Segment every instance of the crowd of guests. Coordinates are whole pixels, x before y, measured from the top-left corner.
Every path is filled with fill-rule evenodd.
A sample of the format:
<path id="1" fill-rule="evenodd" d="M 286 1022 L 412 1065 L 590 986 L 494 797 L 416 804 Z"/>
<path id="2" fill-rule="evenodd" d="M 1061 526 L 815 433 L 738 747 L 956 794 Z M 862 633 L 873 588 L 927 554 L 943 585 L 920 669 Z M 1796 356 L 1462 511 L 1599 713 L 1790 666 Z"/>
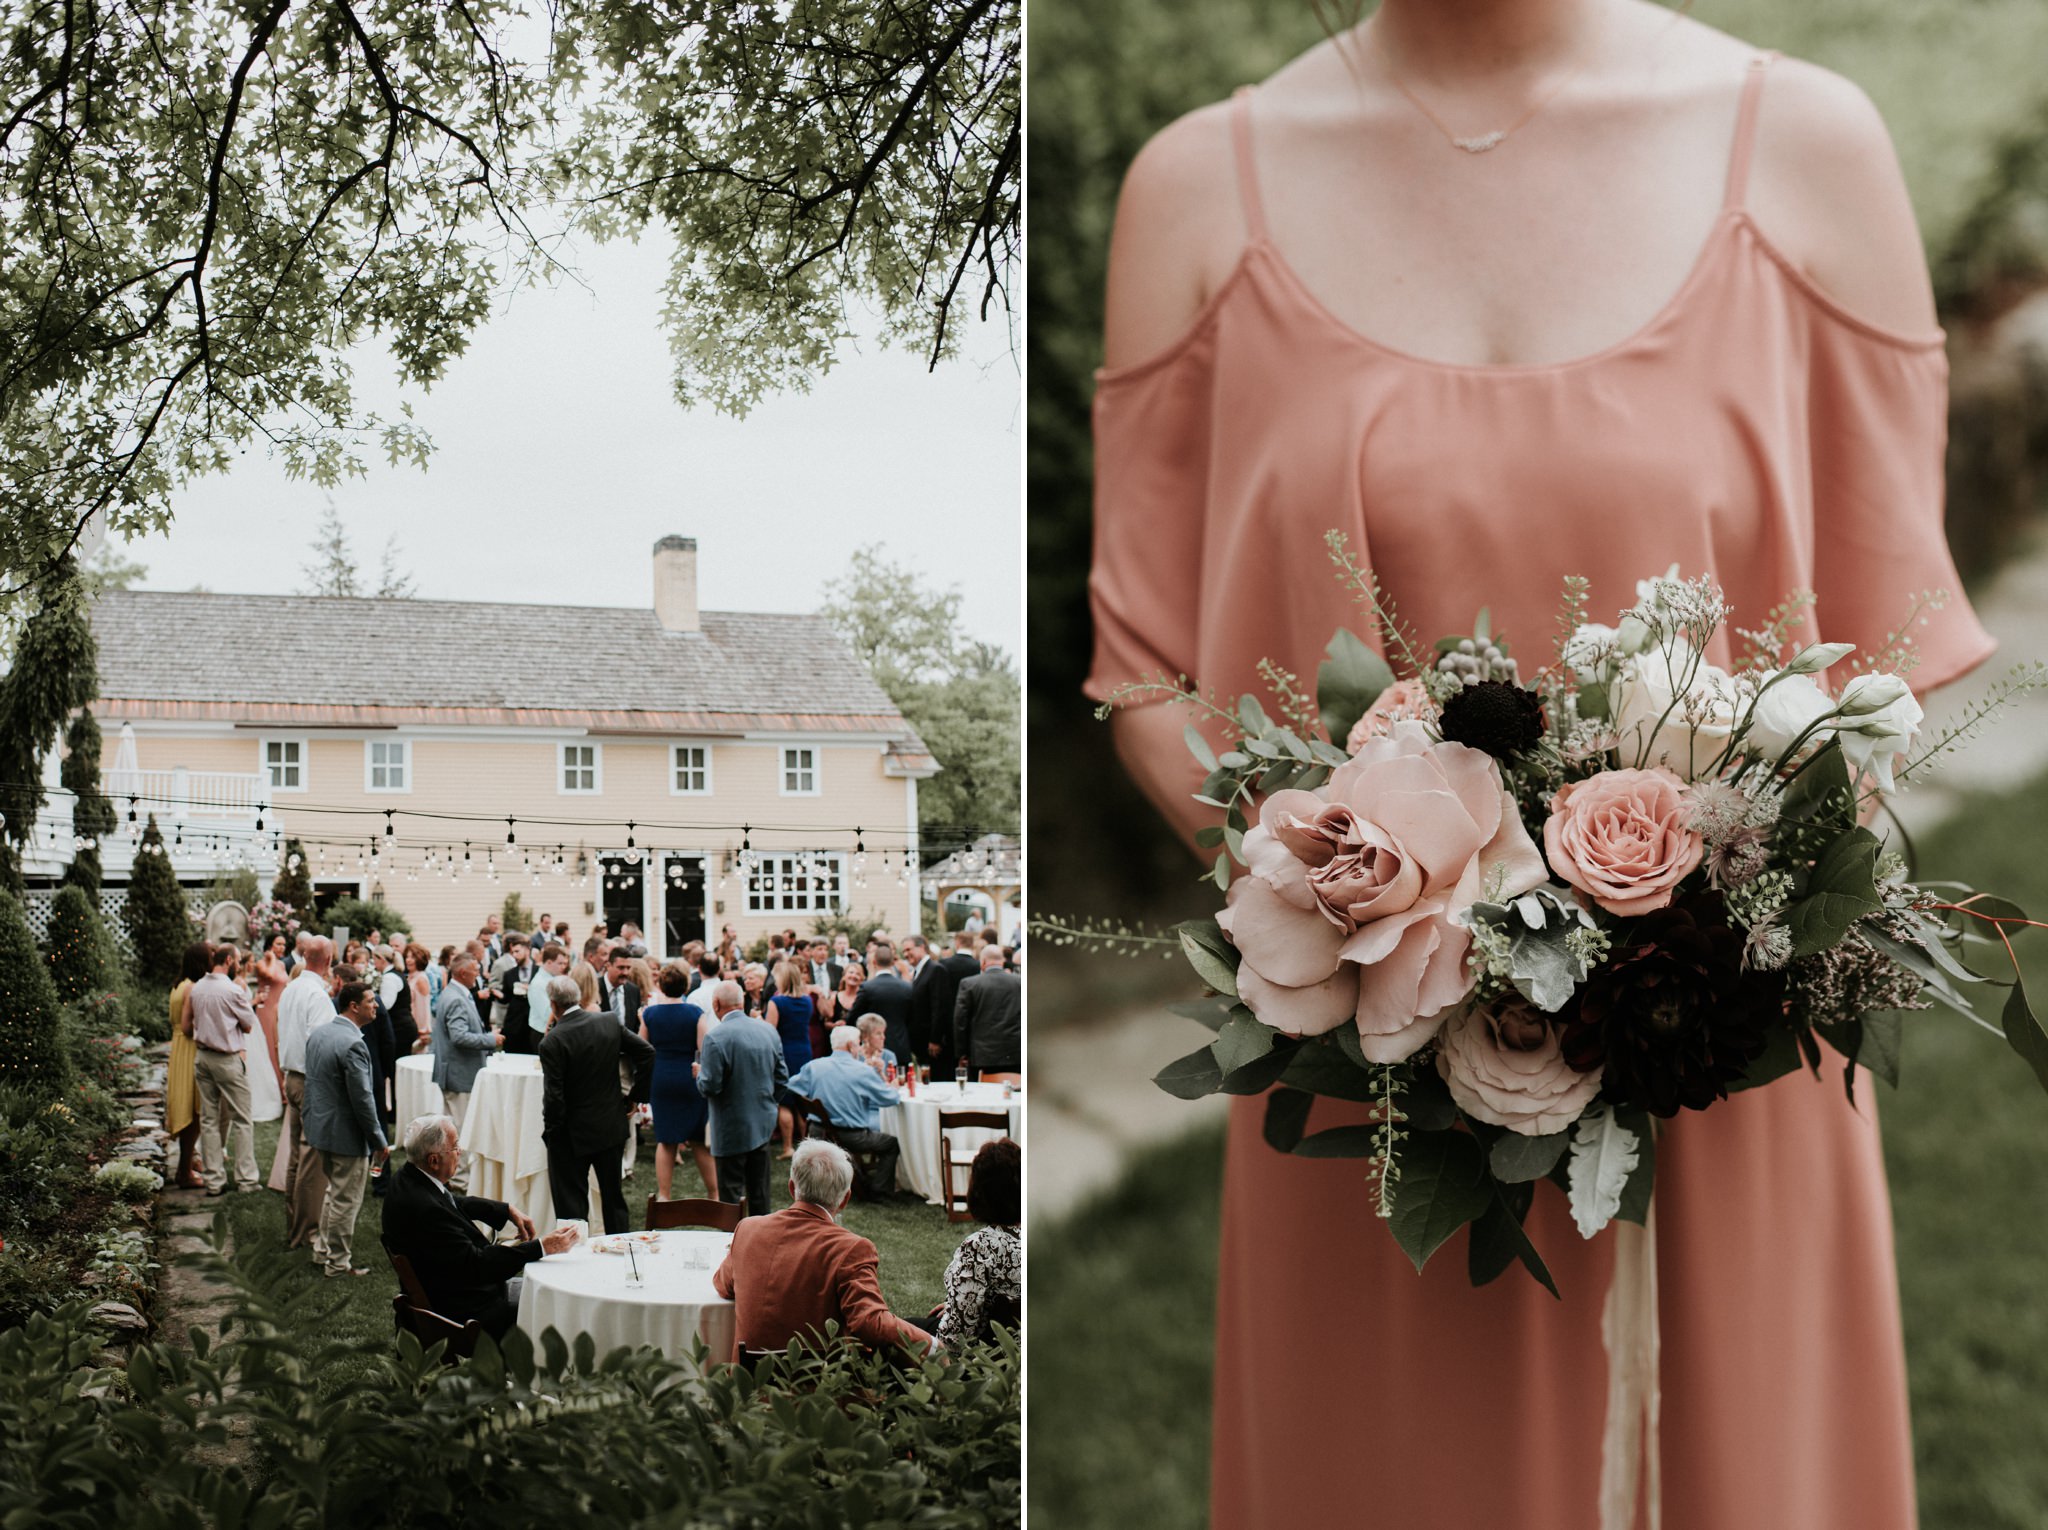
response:
<path id="1" fill-rule="evenodd" d="M 897 1196 L 899 1144 L 878 1127 L 900 1071 L 1017 1078 L 1022 1055 L 1019 957 L 987 931 L 957 933 L 943 955 L 919 935 L 898 943 L 880 933 L 856 955 L 848 938 L 770 937 L 766 961 L 747 961 L 729 925 L 716 944 L 693 943 L 657 970 L 637 927 L 592 931 L 577 949 L 547 915 L 534 933 L 506 932 L 494 914 L 470 942 L 438 951 L 377 931 L 337 952 L 324 936 L 277 937 L 259 951 L 195 942 L 170 1000 L 173 1035 L 166 1122 L 180 1144 L 178 1182 L 218 1195 L 259 1187 L 252 1122 L 284 1116 L 269 1184 L 285 1196 L 287 1246 L 307 1248 L 328 1277 L 368 1275 L 355 1258 L 355 1229 L 366 1194 L 384 1197 L 384 1242 L 410 1259 L 440 1313 L 503 1333 L 517 1311 L 516 1271 L 528 1261 L 572 1246 L 595 1180 L 606 1229 L 630 1227 L 621 1181 L 637 1151 L 631 1128 L 641 1101 L 656 1140 L 657 1195 L 670 1199 L 675 1165 L 687 1148 L 710 1195 L 745 1209 L 717 1288 L 737 1301 L 743 1344 L 774 1349 L 828 1316 L 868 1343 L 956 1344 L 996 1321 L 1016 1322 L 1018 1193 L 1015 1143 L 991 1143 L 976 1160 L 969 1205 L 989 1225 L 961 1246 L 946 1274 L 948 1303 L 925 1320 L 896 1320 L 880 1297 L 874 1246 L 836 1224 L 856 1187 L 877 1200 Z M 519 1209 L 469 1196 L 461 1133 L 478 1070 L 498 1050 L 536 1054 L 543 1079 L 543 1130 L 557 1230 L 542 1239 Z M 447 1111 L 408 1124 L 402 1166 L 385 1174 L 396 1138 L 397 1058 L 428 1051 Z M 770 1215 L 770 1154 L 779 1139 L 794 1204 Z M 832 1140 L 797 1141 L 813 1100 L 829 1116 Z M 510 1244 L 486 1237 L 476 1224 L 514 1232 Z"/>

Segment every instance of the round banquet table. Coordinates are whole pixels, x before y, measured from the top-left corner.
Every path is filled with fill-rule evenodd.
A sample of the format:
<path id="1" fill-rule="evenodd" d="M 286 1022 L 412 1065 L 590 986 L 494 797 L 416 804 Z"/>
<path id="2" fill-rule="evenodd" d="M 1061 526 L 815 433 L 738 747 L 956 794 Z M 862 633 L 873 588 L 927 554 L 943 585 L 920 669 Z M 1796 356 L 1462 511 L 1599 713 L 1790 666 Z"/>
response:
<path id="1" fill-rule="evenodd" d="M 545 1145 L 543 1141 L 543 1081 L 537 1055 L 500 1053 L 491 1057 L 476 1075 L 462 1132 L 462 1144 L 469 1162 L 469 1194 L 506 1202 L 531 1218 L 540 1234 L 556 1226 Z M 594 1233 L 626 1231 L 602 1227 L 602 1213 L 593 1171 L 588 1186 L 589 1226 Z"/>
<path id="2" fill-rule="evenodd" d="M 599 1253 L 586 1241 L 564 1254 L 548 1256 L 525 1267 L 516 1325 L 538 1344 L 545 1329 L 554 1328 L 573 1347 L 578 1334 L 590 1334 L 600 1358 L 618 1346 L 651 1346 L 676 1359 L 688 1358 L 693 1340 L 702 1338 L 714 1360 L 731 1360 L 735 1355 L 736 1317 L 733 1302 L 717 1295 L 711 1281 L 732 1240 L 731 1234 L 709 1229 L 677 1229 L 656 1234 L 657 1246 L 635 1245 L 643 1286 L 628 1286 L 629 1259 L 625 1254 Z"/>
<path id="3" fill-rule="evenodd" d="M 446 1114 L 446 1106 L 442 1092 L 432 1079 L 433 1059 L 429 1053 L 403 1056 L 397 1060 L 395 1080 L 395 1104 L 398 1128 L 401 1134 L 410 1122 L 422 1116 Z"/>
<path id="4" fill-rule="evenodd" d="M 1021 1089 L 1005 1102 L 1001 1084 L 969 1083 L 963 1095 L 955 1083 L 937 1082 L 921 1086 L 914 1097 L 898 1089 L 898 1105 L 881 1109 L 878 1129 L 897 1137 L 900 1146 L 899 1183 L 923 1196 L 928 1203 L 943 1205 L 945 1200 L 939 1137 L 940 1108 L 1008 1113 L 1010 1138 L 1021 1142 L 1024 1105 Z M 968 1151 L 1003 1134 L 980 1128 L 955 1130 L 952 1137 L 956 1146 Z M 964 1170 L 958 1188 L 965 1191 Z"/>

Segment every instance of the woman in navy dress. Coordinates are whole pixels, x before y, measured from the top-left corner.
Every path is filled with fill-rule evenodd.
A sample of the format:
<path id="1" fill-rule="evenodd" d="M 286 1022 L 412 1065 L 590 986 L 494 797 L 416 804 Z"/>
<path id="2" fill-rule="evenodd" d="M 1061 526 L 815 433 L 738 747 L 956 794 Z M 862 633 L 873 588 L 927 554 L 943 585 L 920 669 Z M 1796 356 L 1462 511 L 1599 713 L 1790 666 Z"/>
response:
<path id="1" fill-rule="evenodd" d="M 764 1018 L 775 1025 L 781 1038 L 788 1072 L 792 1078 L 812 1057 L 813 1002 L 807 990 L 806 974 L 799 964 L 786 960 L 776 966 L 774 974 L 775 993 L 768 1003 Z M 786 1101 L 779 1108 L 778 1125 L 782 1143 L 781 1157 L 792 1156 L 796 1117 Z"/>
<path id="2" fill-rule="evenodd" d="M 657 1189 L 660 1200 L 670 1200 L 678 1149 L 687 1142 L 709 1197 L 717 1197 L 716 1166 L 706 1142 L 708 1107 L 697 1087 L 695 1072 L 702 1010 L 682 1000 L 692 984 L 692 974 L 680 964 L 668 964 L 656 980 L 662 1001 L 644 1005 L 641 1011 L 641 1035 L 654 1047 L 656 1055 L 651 1093 Z"/>

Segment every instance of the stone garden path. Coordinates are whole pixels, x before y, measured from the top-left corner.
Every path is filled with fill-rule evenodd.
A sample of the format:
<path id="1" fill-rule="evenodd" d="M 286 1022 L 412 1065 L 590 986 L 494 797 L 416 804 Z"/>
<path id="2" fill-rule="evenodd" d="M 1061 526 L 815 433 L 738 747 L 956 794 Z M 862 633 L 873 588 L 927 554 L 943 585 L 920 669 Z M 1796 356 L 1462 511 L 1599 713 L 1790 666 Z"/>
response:
<path id="1" fill-rule="evenodd" d="M 1035 1220 L 1061 1216 L 1097 1190 L 1115 1182 L 1129 1153 L 1223 1116 L 1228 1104 L 1219 1097 L 1192 1103 L 1170 1098 L 1149 1081 L 1158 1068 L 1202 1044 L 1204 1028 L 1149 1005 L 1111 1013 L 1091 1022 L 1031 1031 L 1028 1062 L 1032 1104 L 1028 1160 L 1030 1216 Z M 2011 791 L 2048 768 L 2048 693 L 2036 693 L 2011 709 L 1921 784 L 1900 795 L 1897 808 L 1910 833 L 1920 838 L 1958 809 L 1966 791 Z M 2015 663 L 2048 658 L 2048 533 L 2041 533 L 2026 553 L 2010 561 L 1975 602 L 1979 614 L 2000 644 L 2000 652 L 1968 680 L 1935 698 L 1928 724 L 1938 727 Z"/>

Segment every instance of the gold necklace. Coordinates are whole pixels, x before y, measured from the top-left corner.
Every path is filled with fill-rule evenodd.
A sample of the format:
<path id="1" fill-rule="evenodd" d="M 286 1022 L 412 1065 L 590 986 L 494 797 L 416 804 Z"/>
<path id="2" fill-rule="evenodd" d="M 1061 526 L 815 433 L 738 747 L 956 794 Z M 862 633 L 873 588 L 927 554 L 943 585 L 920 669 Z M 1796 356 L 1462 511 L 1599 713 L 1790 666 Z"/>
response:
<path id="1" fill-rule="evenodd" d="M 1394 66 L 1390 55 L 1378 39 L 1376 29 L 1365 27 L 1366 42 L 1378 56 L 1390 81 L 1451 145 L 1469 154 L 1484 153 L 1498 146 L 1541 111 L 1576 78 L 1583 69 L 1591 50 L 1587 43 L 1581 43 L 1577 62 L 1554 87 L 1510 125 L 1475 136 L 1459 136 L 1408 86 Z"/>

